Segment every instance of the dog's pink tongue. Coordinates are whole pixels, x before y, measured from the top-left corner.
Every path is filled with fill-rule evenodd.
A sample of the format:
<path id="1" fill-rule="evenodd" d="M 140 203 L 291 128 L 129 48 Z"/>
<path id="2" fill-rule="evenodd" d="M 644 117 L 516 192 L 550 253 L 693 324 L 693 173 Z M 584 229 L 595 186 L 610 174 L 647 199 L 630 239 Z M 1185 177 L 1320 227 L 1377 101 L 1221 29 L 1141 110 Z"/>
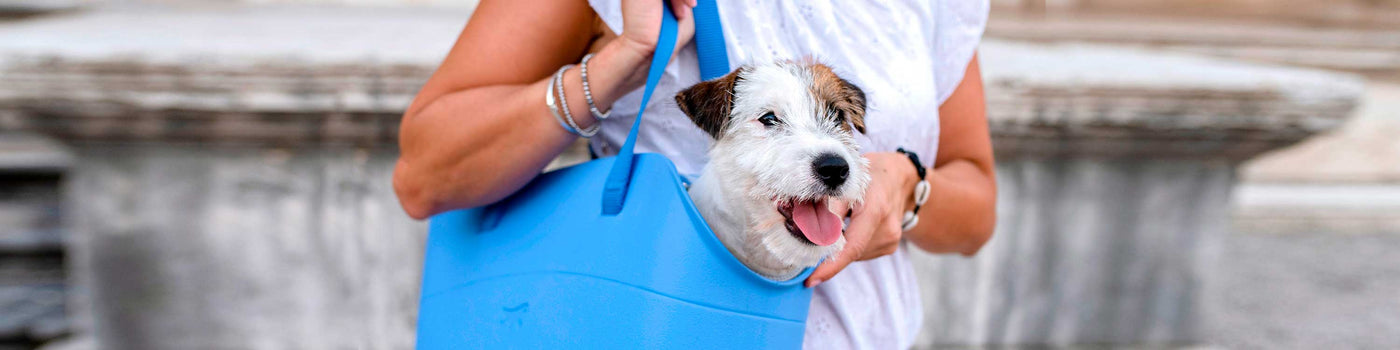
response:
<path id="1" fill-rule="evenodd" d="M 830 211 L 824 201 L 798 202 L 793 207 L 792 216 L 793 220 L 805 237 L 812 242 L 820 246 L 826 246 L 836 243 L 841 234 L 842 222 L 838 215 Z"/>

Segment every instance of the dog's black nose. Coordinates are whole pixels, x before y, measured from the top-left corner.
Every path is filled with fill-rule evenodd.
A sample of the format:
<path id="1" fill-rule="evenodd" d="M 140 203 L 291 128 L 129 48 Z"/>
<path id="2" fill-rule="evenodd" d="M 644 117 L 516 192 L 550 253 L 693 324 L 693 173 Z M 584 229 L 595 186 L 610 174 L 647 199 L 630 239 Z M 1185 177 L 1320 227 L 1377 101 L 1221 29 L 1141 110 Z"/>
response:
<path id="1" fill-rule="evenodd" d="M 813 162 L 813 169 L 817 176 L 828 188 L 835 189 L 843 184 L 847 178 L 849 171 L 848 163 L 841 157 L 837 155 L 829 153 L 825 153 L 818 156 Z"/>

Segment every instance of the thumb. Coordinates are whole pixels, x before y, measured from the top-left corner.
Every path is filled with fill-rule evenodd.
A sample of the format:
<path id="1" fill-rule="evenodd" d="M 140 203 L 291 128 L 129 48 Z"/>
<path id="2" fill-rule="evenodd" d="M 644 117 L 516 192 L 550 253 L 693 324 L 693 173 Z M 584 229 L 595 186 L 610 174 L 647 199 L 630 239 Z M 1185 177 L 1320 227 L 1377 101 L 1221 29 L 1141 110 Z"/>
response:
<path id="1" fill-rule="evenodd" d="M 693 14 L 693 8 L 695 5 L 695 0 L 671 0 L 670 4 L 671 8 L 677 19 L 677 35 L 676 46 L 673 52 L 678 51 L 692 40 L 694 35 L 695 29 Z"/>
<path id="2" fill-rule="evenodd" d="M 873 215 L 874 213 L 863 211 L 858 208 L 852 214 L 852 220 L 845 232 L 846 244 L 842 249 L 818 266 L 809 277 L 805 283 L 806 287 L 813 287 L 822 282 L 828 280 L 858 258 L 862 254 L 865 245 L 868 241 L 879 221 L 879 215 Z"/>
<path id="3" fill-rule="evenodd" d="M 831 256 L 817 267 L 809 277 L 805 283 L 808 288 L 813 287 L 829 279 L 842 270 L 852 262 L 854 261 L 854 257 L 859 249 L 855 249 L 854 244 L 848 244 L 844 249 Z"/>

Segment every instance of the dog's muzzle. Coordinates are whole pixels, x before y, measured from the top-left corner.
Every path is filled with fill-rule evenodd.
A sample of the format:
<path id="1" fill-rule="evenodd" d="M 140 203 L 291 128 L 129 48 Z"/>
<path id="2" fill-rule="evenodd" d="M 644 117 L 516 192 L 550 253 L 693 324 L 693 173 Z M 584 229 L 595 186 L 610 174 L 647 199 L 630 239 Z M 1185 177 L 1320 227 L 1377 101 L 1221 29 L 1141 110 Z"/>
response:
<path id="1" fill-rule="evenodd" d="M 845 182 L 849 174 L 849 166 L 845 159 L 835 154 L 829 153 L 824 153 L 815 158 L 812 164 L 813 171 L 821 182 L 827 186 L 828 190 L 836 190 Z"/>

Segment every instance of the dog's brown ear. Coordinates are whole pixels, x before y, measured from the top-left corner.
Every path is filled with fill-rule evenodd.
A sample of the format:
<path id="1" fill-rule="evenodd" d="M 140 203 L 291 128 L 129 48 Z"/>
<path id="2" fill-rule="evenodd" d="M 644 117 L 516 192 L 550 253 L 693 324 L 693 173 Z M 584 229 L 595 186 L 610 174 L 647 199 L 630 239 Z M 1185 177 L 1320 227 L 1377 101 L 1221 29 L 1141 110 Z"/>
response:
<path id="1" fill-rule="evenodd" d="M 835 117 L 844 129 L 849 122 L 849 126 L 858 132 L 865 133 L 866 96 L 862 89 L 849 81 L 838 76 L 829 66 L 812 61 L 807 63 L 812 71 L 814 79 L 812 89 L 813 94 L 819 99 L 827 103 L 828 116 Z"/>
<path id="2" fill-rule="evenodd" d="M 865 126 L 864 117 L 866 113 L 866 96 L 862 89 L 850 82 L 844 79 L 840 79 L 842 93 L 835 103 L 835 109 L 841 112 L 851 124 L 855 130 L 863 134 L 865 133 Z"/>
<path id="3" fill-rule="evenodd" d="M 699 83 L 680 92 L 675 96 L 676 104 L 696 125 L 716 139 L 718 139 L 729 118 L 730 113 L 733 107 L 734 89 L 738 81 L 741 68 L 719 78 Z"/>

